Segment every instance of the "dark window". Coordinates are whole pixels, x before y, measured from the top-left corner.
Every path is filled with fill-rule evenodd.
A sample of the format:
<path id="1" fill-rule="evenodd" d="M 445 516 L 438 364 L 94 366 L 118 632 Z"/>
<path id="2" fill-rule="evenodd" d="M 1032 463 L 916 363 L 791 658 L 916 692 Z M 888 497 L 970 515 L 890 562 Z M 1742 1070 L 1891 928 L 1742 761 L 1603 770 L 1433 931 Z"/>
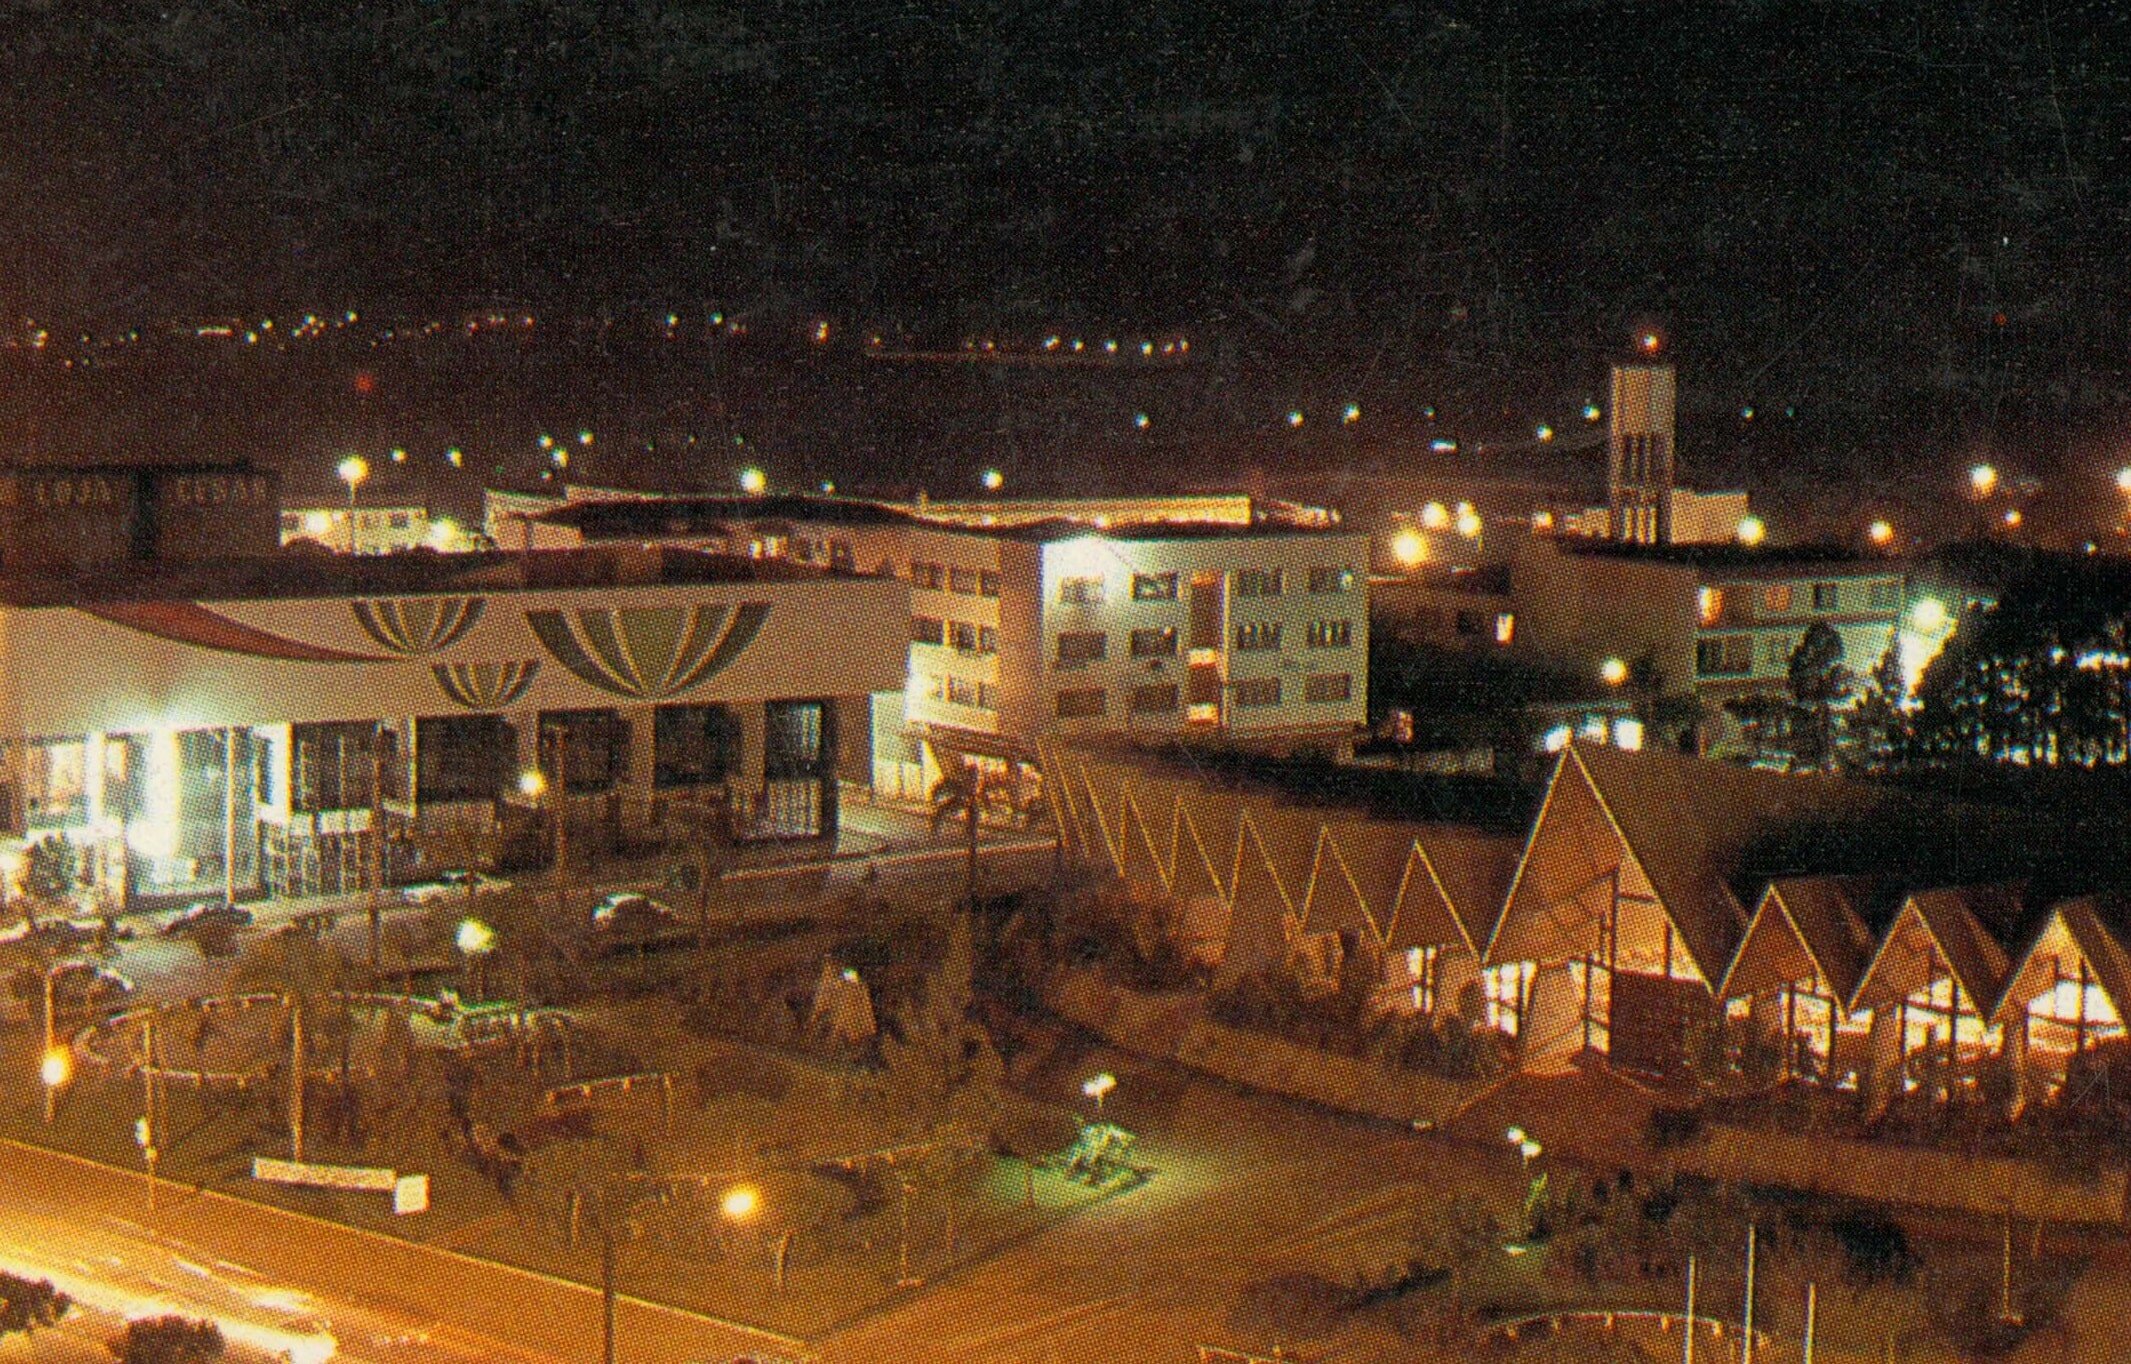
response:
<path id="1" fill-rule="evenodd" d="M 367 722 L 304 724 L 292 726 L 291 773 L 291 806 L 301 812 L 368 808 L 372 802 L 372 743 L 377 727 Z"/>
<path id="2" fill-rule="evenodd" d="M 940 564 L 913 561 L 910 566 L 910 581 L 914 587 L 937 590 L 943 586 L 945 579 L 945 570 Z"/>
<path id="3" fill-rule="evenodd" d="M 1132 598 L 1137 601 L 1172 601 L 1177 599 L 1179 587 L 1179 574 L 1172 572 L 1163 574 L 1134 574 L 1132 580 Z"/>
<path id="4" fill-rule="evenodd" d="M 1305 683 L 1305 700 L 1309 702 L 1327 703 L 1348 701 L 1352 695 L 1352 675 L 1343 673 L 1310 676 Z"/>
<path id="5" fill-rule="evenodd" d="M 514 774 L 517 739 L 513 729 L 501 716 L 450 716 L 418 719 L 416 733 L 417 797 L 425 801 L 495 799 Z"/>
<path id="6" fill-rule="evenodd" d="M 979 629 L 974 623 L 957 621 L 948 622 L 948 642 L 955 649 L 966 652 L 976 652 L 979 646 Z"/>
<path id="7" fill-rule="evenodd" d="M 833 770 L 835 750 L 833 711 L 826 701 L 780 701 L 767 704 L 765 732 L 765 775 L 769 780 L 826 776 Z"/>
<path id="8" fill-rule="evenodd" d="M 1100 632 L 1068 632 L 1057 635 L 1057 660 L 1060 665 L 1073 665 L 1102 660 L 1106 657 L 1107 636 Z"/>
<path id="9" fill-rule="evenodd" d="M 1176 712 L 1179 705 L 1179 688 L 1175 683 L 1142 685 L 1135 688 L 1131 697 L 1131 711 L 1141 714 Z"/>
<path id="10" fill-rule="evenodd" d="M 1056 695 L 1056 713 L 1059 718 L 1085 718 L 1101 716 L 1106 713 L 1106 693 L 1101 688 L 1062 690 Z"/>
<path id="11" fill-rule="evenodd" d="M 1281 645 L 1281 623 L 1275 622 L 1256 622 L 1241 624 L 1236 627 L 1236 649 L 1245 651 L 1258 650 L 1278 650 Z"/>
<path id="12" fill-rule="evenodd" d="M 977 595 L 979 590 L 979 572 L 972 568 L 955 567 L 950 570 L 949 579 L 951 591 L 966 595 Z"/>
<path id="13" fill-rule="evenodd" d="M 742 756 L 742 733 L 738 717 L 727 707 L 719 705 L 670 705 L 658 707 L 654 715 L 654 786 L 663 788 L 723 783 L 739 770 Z"/>
<path id="14" fill-rule="evenodd" d="M 1871 607 L 1876 610 L 1894 609 L 1899 605 L 1901 593 L 1901 583 L 1893 580 L 1880 580 L 1871 582 L 1869 599 Z"/>
<path id="15" fill-rule="evenodd" d="M 1001 586 L 1001 576 L 997 571 L 980 571 L 979 580 L 979 592 L 982 596 L 994 598 L 1000 596 Z"/>
<path id="16" fill-rule="evenodd" d="M 1129 650 L 1131 657 L 1173 657 L 1177 651 L 1177 630 L 1173 628 L 1135 630 L 1131 632 Z"/>
<path id="17" fill-rule="evenodd" d="M 913 617 L 911 627 L 911 640 L 916 643 L 938 645 L 944 642 L 944 623 L 940 618 L 924 617 Z"/>
<path id="18" fill-rule="evenodd" d="M 978 628 L 977 648 L 979 652 L 989 654 L 996 653 L 998 649 L 998 632 L 996 627 L 985 625 Z"/>
<path id="19" fill-rule="evenodd" d="M 1341 593 L 1352 589 L 1355 578 L 1354 569 L 1335 566 L 1318 566 L 1311 568 L 1309 576 L 1309 591 L 1314 594 Z"/>
<path id="20" fill-rule="evenodd" d="M 1455 613 L 1455 632 L 1462 637 L 1481 634 L 1484 628 L 1482 613 L 1470 610 L 1460 610 Z"/>
<path id="21" fill-rule="evenodd" d="M 1245 679 L 1234 683 L 1234 702 L 1239 707 L 1266 707 L 1280 705 L 1282 696 L 1281 678 L 1272 677 Z"/>
<path id="22" fill-rule="evenodd" d="M 540 766 L 553 782 L 559 768 L 565 789 L 573 793 L 589 793 L 609 791 L 622 780 L 627 770 L 629 733 L 625 724 L 617 712 L 608 708 L 542 712 L 539 721 Z"/>
<path id="23" fill-rule="evenodd" d="M 949 703 L 966 707 L 977 708 L 982 705 L 982 684 L 972 679 L 951 676 L 946 679 L 946 699 Z"/>
<path id="24" fill-rule="evenodd" d="M 1835 611 L 1839 609 L 1841 597 L 1840 584 L 1827 582 L 1812 584 L 1812 606 L 1815 611 Z"/>
<path id="25" fill-rule="evenodd" d="M 1277 596 L 1282 594 L 1284 585 L 1283 572 L 1279 569 L 1247 569 L 1237 571 L 1235 578 L 1235 590 L 1238 596 Z"/>
<path id="26" fill-rule="evenodd" d="M 1073 577 L 1060 580 L 1060 603 L 1072 605 L 1101 605 L 1105 601 L 1104 580 L 1100 577 Z"/>
<path id="27" fill-rule="evenodd" d="M 1752 671 L 1754 654 L 1754 641 L 1751 635 L 1732 635 L 1697 640 L 1696 667 L 1698 675 L 1709 676 L 1744 675 Z"/>

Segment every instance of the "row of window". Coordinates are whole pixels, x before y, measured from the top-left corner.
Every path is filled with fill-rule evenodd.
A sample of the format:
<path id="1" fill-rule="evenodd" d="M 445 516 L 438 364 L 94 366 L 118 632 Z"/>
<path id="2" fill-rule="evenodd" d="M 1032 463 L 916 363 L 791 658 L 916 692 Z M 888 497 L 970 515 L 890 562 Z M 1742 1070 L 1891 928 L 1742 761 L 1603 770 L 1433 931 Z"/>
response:
<path id="1" fill-rule="evenodd" d="M 1131 575 L 1130 599 L 1141 602 L 1176 601 L 1180 594 L 1180 575 L 1175 572 Z M 1282 595 L 1285 589 L 1284 569 L 1238 569 L 1233 575 L 1234 590 L 1237 596 L 1266 597 Z M 1101 576 L 1079 576 L 1060 579 L 1060 604 L 1087 606 L 1102 605 L 1106 598 L 1106 582 Z M 1309 591 L 1314 594 L 1344 593 L 1353 589 L 1357 577 L 1354 569 L 1336 566 L 1317 566 L 1308 570 Z"/>
<path id="2" fill-rule="evenodd" d="M 1796 609 L 1798 600 L 1797 586 L 1786 581 L 1758 586 L 1706 587 L 1700 590 L 1699 610 L 1704 624 L 1751 619 L 1755 610 L 1768 615 L 1788 615 Z M 1878 579 L 1865 582 L 1814 582 L 1805 587 L 1812 612 L 1833 613 L 1848 610 L 1893 611 L 1901 605 L 1902 583 L 1896 579 Z"/>
<path id="3" fill-rule="evenodd" d="M 926 693 L 929 699 L 967 708 L 994 712 L 998 708 L 996 687 L 991 683 L 951 676 L 926 678 Z"/>
<path id="4" fill-rule="evenodd" d="M 930 562 L 912 561 L 909 567 L 909 577 L 913 587 L 995 598 L 1000 595 L 1001 579 L 997 571 L 944 565 Z"/>
<path id="5" fill-rule="evenodd" d="M 1058 691 L 1055 702 L 1058 719 L 1095 718 L 1108 714 L 1108 692 L 1101 688 L 1075 688 Z M 1180 689 L 1176 683 L 1157 683 L 1132 687 L 1126 702 L 1131 714 L 1173 713 L 1180 708 Z M 1283 703 L 1283 679 L 1276 677 L 1238 679 L 1230 687 L 1233 704 L 1240 708 L 1276 707 Z M 1349 701 L 1353 695 L 1352 674 L 1318 674 L 1304 680 L 1303 700 L 1312 703 L 1335 703 Z"/>
<path id="6" fill-rule="evenodd" d="M 1061 632 L 1056 638 L 1056 660 L 1062 667 L 1102 661 L 1107 655 L 1107 634 L 1094 631 Z M 1172 627 L 1138 629 L 1129 632 L 1128 651 L 1131 658 L 1173 658 L 1178 652 L 1178 631 Z M 1278 650 L 1282 644 L 1282 626 L 1279 621 L 1242 623 L 1235 627 L 1235 648 L 1240 651 Z M 1307 645 L 1312 648 L 1350 647 L 1352 640 L 1352 622 L 1344 620 L 1310 622 L 1306 632 Z"/>
<path id="7" fill-rule="evenodd" d="M 965 653 L 996 654 L 998 647 L 997 627 L 931 617 L 918 616 L 911 619 L 911 640 L 915 643 L 952 647 Z"/>

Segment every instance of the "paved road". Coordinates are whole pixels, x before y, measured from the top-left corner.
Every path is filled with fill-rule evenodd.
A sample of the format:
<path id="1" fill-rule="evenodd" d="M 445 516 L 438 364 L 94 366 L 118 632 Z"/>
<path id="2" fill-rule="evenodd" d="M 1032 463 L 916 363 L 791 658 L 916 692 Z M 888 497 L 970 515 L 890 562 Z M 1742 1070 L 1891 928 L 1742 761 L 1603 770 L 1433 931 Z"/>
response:
<path id="1" fill-rule="evenodd" d="M 356 1364 L 573 1364 L 599 1357 L 599 1296 L 592 1290 L 209 1193 L 176 1190 L 147 1229 L 143 1179 L 10 1143 L 0 1143 L 0 1181 L 9 1193 L 0 1206 L 0 1268 L 51 1279 L 107 1319 L 172 1311 L 215 1318 L 233 1340 L 267 1354 L 285 1351 L 292 1364 L 320 1364 L 328 1358 Z M 625 1298 L 618 1319 L 624 1364 L 671 1364 L 789 1346 L 772 1337 Z"/>

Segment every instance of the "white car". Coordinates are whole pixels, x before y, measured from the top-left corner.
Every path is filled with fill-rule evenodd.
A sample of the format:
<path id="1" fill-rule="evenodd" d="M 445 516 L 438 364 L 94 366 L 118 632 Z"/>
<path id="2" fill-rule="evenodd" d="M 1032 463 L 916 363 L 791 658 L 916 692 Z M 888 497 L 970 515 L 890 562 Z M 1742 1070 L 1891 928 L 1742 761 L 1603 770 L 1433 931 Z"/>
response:
<path id="1" fill-rule="evenodd" d="M 493 893 L 508 890 L 512 884 L 508 880 L 477 871 L 452 871 L 440 874 L 436 880 L 401 887 L 399 893 L 402 900 L 408 904 L 423 905 L 455 896 L 463 898 L 470 894 Z"/>

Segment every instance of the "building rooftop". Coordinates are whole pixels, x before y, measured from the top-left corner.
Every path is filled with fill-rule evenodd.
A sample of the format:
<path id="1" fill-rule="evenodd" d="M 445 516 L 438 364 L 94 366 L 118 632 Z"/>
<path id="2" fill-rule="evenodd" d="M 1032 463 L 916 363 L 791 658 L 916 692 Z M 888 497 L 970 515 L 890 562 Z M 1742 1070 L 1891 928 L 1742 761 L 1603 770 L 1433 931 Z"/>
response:
<path id="1" fill-rule="evenodd" d="M 1890 557 L 1862 555 L 1845 545 L 1811 544 L 1751 548 L 1733 543 L 1652 546 L 1573 536 L 1558 536 L 1552 541 L 1563 553 L 1681 565 L 1734 576 L 1789 576 L 1804 570 L 1838 575 L 1879 576 L 1903 572 L 1905 562 Z"/>
<path id="2" fill-rule="evenodd" d="M 347 555 L 297 547 L 276 555 L 231 558 L 205 564 L 117 564 L 73 574 L 40 573 L 0 578 L 0 605 L 24 608 L 125 601 L 294 599 L 637 586 L 667 586 L 757 582 L 788 582 L 859 576 L 771 561 L 673 548 L 600 547 L 515 553 L 442 554 L 421 550 L 389 555 Z"/>

